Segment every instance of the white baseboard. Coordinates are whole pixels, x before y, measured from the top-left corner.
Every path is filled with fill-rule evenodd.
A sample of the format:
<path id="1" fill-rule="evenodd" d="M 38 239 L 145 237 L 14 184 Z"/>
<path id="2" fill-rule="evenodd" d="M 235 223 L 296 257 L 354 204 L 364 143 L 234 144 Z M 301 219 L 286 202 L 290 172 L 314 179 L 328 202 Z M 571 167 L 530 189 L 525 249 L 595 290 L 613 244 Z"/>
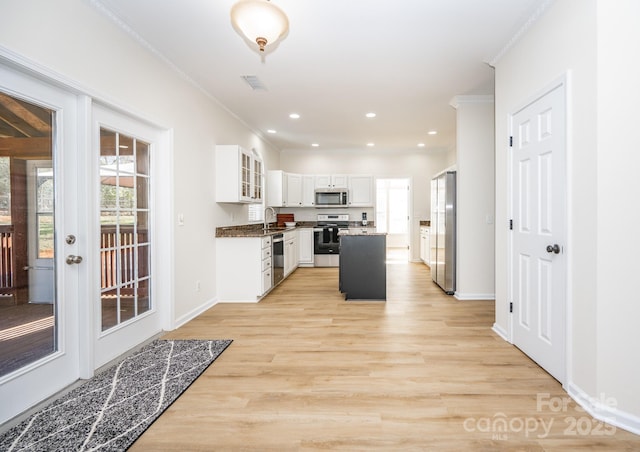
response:
<path id="1" fill-rule="evenodd" d="M 596 419 L 640 436 L 640 417 L 636 415 L 622 411 L 615 406 L 615 401 L 604 393 L 595 398 L 589 395 L 573 383 L 569 383 L 566 388 L 568 394 L 573 399 L 588 413 Z"/>
<path id="2" fill-rule="evenodd" d="M 487 294 L 461 293 L 456 291 L 454 294 L 455 298 L 461 301 L 474 300 L 495 300 L 495 294 Z"/>
<path id="3" fill-rule="evenodd" d="M 506 330 L 504 330 L 501 326 L 496 323 L 494 323 L 492 329 L 492 330 L 504 340 L 509 343 L 510 343 L 510 341 Z"/>
<path id="4" fill-rule="evenodd" d="M 218 303 L 217 297 L 209 300 L 202 305 L 194 309 L 186 314 L 175 320 L 173 325 L 173 329 L 177 329 L 204 312 Z"/>

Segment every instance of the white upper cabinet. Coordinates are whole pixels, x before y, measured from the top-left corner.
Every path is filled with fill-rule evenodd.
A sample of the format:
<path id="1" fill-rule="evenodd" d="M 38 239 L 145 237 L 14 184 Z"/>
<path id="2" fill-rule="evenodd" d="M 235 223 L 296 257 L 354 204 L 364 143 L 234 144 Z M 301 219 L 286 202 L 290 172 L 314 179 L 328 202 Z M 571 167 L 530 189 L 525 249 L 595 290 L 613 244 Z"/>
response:
<path id="1" fill-rule="evenodd" d="M 271 170 L 267 172 L 267 188 L 266 205 L 272 207 L 303 207 L 303 202 L 302 188 L 303 180 L 303 175 L 292 173 L 287 173 L 281 170 Z"/>
<path id="2" fill-rule="evenodd" d="M 334 175 L 320 175 L 288 173 L 281 170 L 269 170 L 267 174 L 266 200 L 269 207 L 315 207 L 315 190 L 330 189 L 344 189 L 349 191 L 348 207 L 373 207 L 375 202 L 374 189 L 374 177 L 370 175 L 359 175 L 355 174 L 349 175 L 342 174 Z"/>
<path id="3" fill-rule="evenodd" d="M 302 175 L 302 207 L 315 207 L 315 175 Z"/>
<path id="4" fill-rule="evenodd" d="M 285 173 L 281 170 L 270 170 L 267 172 L 266 183 L 266 205 L 272 207 L 281 207 L 285 206 L 286 190 L 286 182 Z"/>
<path id="5" fill-rule="evenodd" d="M 286 197 L 285 201 L 284 206 L 289 207 L 302 207 L 302 176 L 299 174 L 289 173 L 285 173 L 286 177 Z"/>
<path id="6" fill-rule="evenodd" d="M 349 207 L 369 207 L 374 205 L 373 176 L 369 175 L 349 175 Z"/>
<path id="7" fill-rule="evenodd" d="M 340 188 L 348 188 L 348 182 L 349 176 L 345 174 L 332 174 L 330 175 L 324 174 L 320 175 L 315 175 L 315 188 L 318 189 L 329 188 L 327 189 Z"/>
<path id="8" fill-rule="evenodd" d="M 216 150 L 216 202 L 227 203 L 258 203 L 262 201 L 263 191 L 263 167 L 261 159 L 254 153 L 246 150 L 237 145 L 217 145 Z"/>

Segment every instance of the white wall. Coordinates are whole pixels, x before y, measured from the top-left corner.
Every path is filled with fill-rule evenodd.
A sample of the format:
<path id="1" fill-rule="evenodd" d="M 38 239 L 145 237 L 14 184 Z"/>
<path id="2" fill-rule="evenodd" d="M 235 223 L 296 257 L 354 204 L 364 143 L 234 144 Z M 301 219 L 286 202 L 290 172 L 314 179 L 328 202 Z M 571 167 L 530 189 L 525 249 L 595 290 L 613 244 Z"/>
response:
<path id="1" fill-rule="evenodd" d="M 569 263 L 568 286 L 568 376 L 565 386 L 574 397 L 600 399 L 602 395 L 617 401 L 617 422 L 640 433 L 640 363 L 634 348 L 640 341 L 640 309 L 634 283 L 640 246 L 635 228 L 638 223 L 637 195 L 640 191 L 637 169 L 639 165 L 638 140 L 632 132 L 637 119 L 639 69 L 637 57 L 640 32 L 636 23 L 640 12 L 637 0 L 556 0 L 547 11 L 496 64 L 496 328 L 509 333 L 507 266 L 508 217 L 507 144 L 509 115 L 562 75 L 569 76 L 568 117 L 568 241 L 567 250 Z M 607 413 L 606 408 L 596 403 L 595 414 Z"/>
<path id="2" fill-rule="evenodd" d="M 637 199 L 640 194 L 640 141 L 634 130 L 638 123 L 638 107 L 640 103 L 640 60 L 636 57 L 640 52 L 640 3 L 636 0 L 599 0 L 597 4 L 598 62 L 597 68 L 598 80 L 597 92 L 598 108 L 597 151 L 597 330 L 597 394 L 602 393 L 615 398 L 619 409 L 636 415 L 636 432 L 640 434 L 640 361 L 637 350 L 640 339 L 640 304 L 635 282 L 638 277 L 640 246 L 637 228 L 640 223 L 640 204 Z"/>
<path id="3" fill-rule="evenodd" d="M 430 181 L 432 176 L 447 167 L 447 163 L 450 153 L 441 151 L 435 153 L 423 150 L 418 150 L 411 152 L 397 152 L 390 150 L 373 150 L 368 149 L 359 151 L 333 151 L 321 150 L 283 151 L 281 155 L 281 166 L 284 171 L 305 174 L 341 173 L 371 174 L 378 178 L 411 178 L 413 198 L 412 205 L 412 218 L 410 246 L 412 260 L 419 260 L 419 220 L 430 220 Z M 348 209 L 352 219 L 360 219 L 360 213 L 366 209 Z M 311 209 L 306 209 L 305 217 L 313 216 L 319 211 Z M 368 210 L 368 218 L 374 220 L 373 210 Z"/>
<path id="4" fill-rule="evenodd" d="M 463 95 L 454 97 L 452 103 L 457 111 L 457 228 L 456 298 L 463 300 L 494 299 L 495 295 L 494 274 L 494 226 L 495 204 L 494 179 L 494 101 L 492 95 Z"/>
<path id="5" fill-rule="evenodd" d="M 214 201 L 214 150 L 216 144 L 239 144 L 248 148 L 255 147 L 265 158 L 267 167 L 273 168 L 279 166 L 279 153 L 260 139 L 239 121 L 139 44 L 86 2 L 81 0 L 2 0 L 0 15 L 4 18 L 0 31 L 0 45 L 61 75 L 86 89 L 92 95 L 126 108 L 155 123 L 173 130 L 174 167 L 172 180 L 165 182 L 173 185 L 174 211 L 184 215 L 186 225 L 174 227 L 175 239 L 172 251 L 175 269 L 175 320 L 184 319 L 215 298 L 215 226 L 247 222 L 246 206 L 219 206 Z M 201 280 L 201 292 L 195 292 L 195 280 Z"/>

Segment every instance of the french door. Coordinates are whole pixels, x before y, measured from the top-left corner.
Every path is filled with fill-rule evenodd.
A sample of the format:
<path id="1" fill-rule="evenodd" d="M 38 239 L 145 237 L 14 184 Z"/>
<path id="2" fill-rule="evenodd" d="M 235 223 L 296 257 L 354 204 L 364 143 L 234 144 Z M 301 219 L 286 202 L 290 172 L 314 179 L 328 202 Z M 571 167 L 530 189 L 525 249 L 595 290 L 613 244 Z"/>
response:
<path id="1" fill-rule="evenodd" d="M 83 277 L 84 267 L 74 261 L 67 265 L 67 256 L 81 256 L 87 244 L 74 238 L 84 236 L 78 221 L 80 211 L 76 170 L 83 157 L 78 154 L 77 131 L 78 119 L 78 97 L 0 64 L 0 157 L 2 173 L 0 189 L 0 351 L 0 423 L 4 422 L 62 389 L 78 379 L 80 374 L 79 336 L 78 331 L 80 305 L 78 295 L 85 281 Z"/>
<path id="2" fill-rule="evenodd" d="M 93 116 L 94 166 L 99 174 L 94 178 L 97 194 L 93 241 L 99 250 L 99 266 L 95 274 L 94 300 L 98 300 L 94 318 L 95 337 L 94 368 L 105 364 L 158 333 L 162 330 L 162 304 L 156 301 L 162 298 L 157 293 L 152 264 L 156 253 L 154 224 L 156 199 L 153 194 L 157 164 L 156 157 L 162 139 L 160 130 L 100 105 L 93 105 Z"/>
<path id="3" fill-rule="evenodd" d="M 96 369 L 170 327 L 171 268 L 171 184 L 170 133 L 93 103 L 87 96 L 67 91 L 0 62 L 0 425 L 81 379 L 91 377 Z"/>

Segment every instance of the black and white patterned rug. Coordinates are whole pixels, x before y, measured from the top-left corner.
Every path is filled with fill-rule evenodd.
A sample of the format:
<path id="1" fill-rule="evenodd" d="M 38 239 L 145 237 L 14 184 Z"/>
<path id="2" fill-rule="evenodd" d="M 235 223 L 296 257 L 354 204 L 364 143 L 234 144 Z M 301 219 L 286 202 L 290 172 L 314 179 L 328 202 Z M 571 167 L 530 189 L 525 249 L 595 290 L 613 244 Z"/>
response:
<path id="1" fill-rule="evenodd" d="M 230 344 L 232 340 L 156 340 L 63 396 L 0 436 L 0 451 L 125 451 L 207 368 Z"/>

